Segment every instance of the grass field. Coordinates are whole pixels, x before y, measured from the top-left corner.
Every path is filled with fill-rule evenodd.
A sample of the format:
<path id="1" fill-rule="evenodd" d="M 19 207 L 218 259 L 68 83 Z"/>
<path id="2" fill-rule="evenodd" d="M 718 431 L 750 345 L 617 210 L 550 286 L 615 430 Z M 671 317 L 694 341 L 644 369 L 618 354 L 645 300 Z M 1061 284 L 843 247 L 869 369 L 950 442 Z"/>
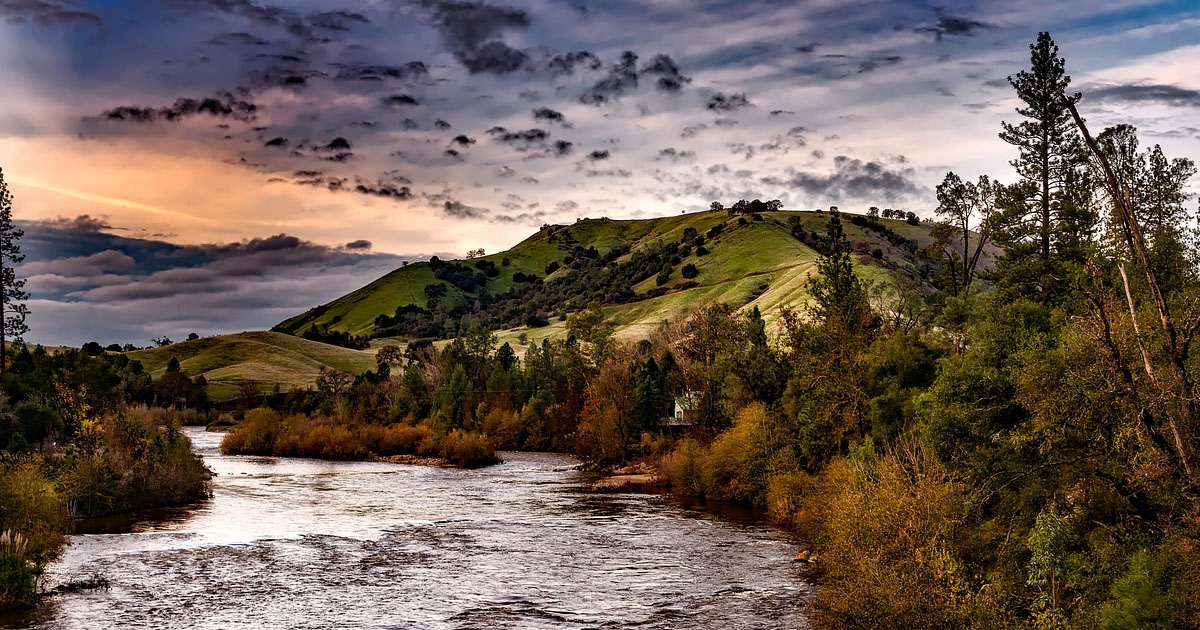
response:
<path id="1" fill-rule="evenodd" d="M 816 252 L 790 234 L 789 219 L 798 217 L 807 232 L 824 233 L 829 216 L 821 212 L 765 212 L 763 220 L 743 223 L 723 212 L 702 212 L 642 220 L 585 219 L 570 225 L 545 227 L 507 251 L 482 257 L 496 264 L 501 274 L 488 283 L 488 290 L 495 295 L 512 287 L 512 275 L 518 271 L 543 277 L 548 263 L 562 260 L 573 244 L 595 247 L 602 253 L 627 244 L 632 252 L 659 242 L 679 241 L 689 226 L 702 235 L 718 224 L 725 224 L 724 233 L 706 242 L 707 256 L 691 256 L 683 262 L 698 266 L 700 286 L 674 292 L 649 300 L 606 308 L 606 312 L 622 338 L 636 338 L 666 319 L 681 317 L 703 305 L 718 301 L 758 306 L 768 321 L 775 321 L 782 306 L 799 307 L 807 300 L 803 279 L 815 270 Z M 298 334 L 316 325 L 363 336 L 371 334 L 376 316 L 391 313 L 404 304 L 426 305 L 424 287 L 437 281 L 426 263 L 404 266 L 328 304 L 288 320 L 284 325 Z M 860 255 L 859 272 L 866 278 L 885 279 L 899 272 L 915 278 L 918 269 L 911 254 L 892 245 L 875 232 L 852 224 L 845 214 L 844 227 L 851 243 L 863 251 L 882 250 L 881 262 Z M 899 219 L 882 219 L 885 226 L 925 247 L 931 243 L 930 224 L 910 225 Z M 553 324 L 547 328 L 524 331 L 533 339 L 561 333 L 563 327 Z M 643 294 L 657 286 L 653 277 L 634 287 Z M 685 282 L 677 268 L 667 287 L 678 287 Z M 501 332 L 501 336 L 515 338 L 521 330 Z M 559 271 L 545 278 L 549 282 L 564 271 Z M 767 290 L 754 297 L 765 282 Z M 462 292 L 448 285 L 451 294 Z"/>
<path id="2" fill-rule="evenodd" d="M 314 384 L 322 365 L 357 375 L 375 366 L 374 351 L 352 350 L 278 333 L 265 331 L 240 333 L 206 338 L 127 353 L 129 357 L 140 361 L 153 376 L 161 375 L 172 357 L 179 359 L 181 370 L 191 377 L 202 375 L 209 381 L 209 395 L 220 401 L 236 397 L 239 385 L 249 381 L 258 382 L 267 392 L 277 384 L 285 391 L 292 386 L 302 387 Z"/>

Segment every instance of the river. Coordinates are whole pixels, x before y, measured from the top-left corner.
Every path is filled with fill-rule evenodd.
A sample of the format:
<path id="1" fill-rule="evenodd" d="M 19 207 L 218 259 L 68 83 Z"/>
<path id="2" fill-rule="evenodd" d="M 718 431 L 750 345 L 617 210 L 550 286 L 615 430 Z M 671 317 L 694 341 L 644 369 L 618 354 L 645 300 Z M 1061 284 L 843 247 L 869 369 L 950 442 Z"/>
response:
<path id="1" fill-rule="evenodd" d="M 99 574 L 111 581 L 110 589 L 50 596 L 27 616 L 1 624 L 5 627 L 62 628 L 401 628 L 804 628 L 812 588 L 792 558 L 798 549 L 785 532 L 755 520 L 689 508 L 664 495 L 590 493 L 572 458 L 555 454 L 503 453 L 503 464 L 472 471 L 426 466 L 221 455 L 217 448 L 221 435 L 188 428 L 193 445 L 216 474 L 212 499 L 199 505 L 121 522 L 114 533 L 77 534 L 49 576 L 49 585 Z"/>

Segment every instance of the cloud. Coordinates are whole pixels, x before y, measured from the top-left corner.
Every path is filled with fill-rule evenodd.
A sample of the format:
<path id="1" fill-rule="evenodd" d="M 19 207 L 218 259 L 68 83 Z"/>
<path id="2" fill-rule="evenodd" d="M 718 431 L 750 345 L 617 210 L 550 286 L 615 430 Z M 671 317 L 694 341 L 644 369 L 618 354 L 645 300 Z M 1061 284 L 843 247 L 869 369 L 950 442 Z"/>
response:
<path id="1" fill-rule="evenodd" d="M 191 12 L 219 12 L 241 17 L 264 26 L 279 28 L 295 36 L 307 39 L 313 36 L 312 30 L 300 14 L 284 8 L 256 4 L 250 0 L 169 0 L 166 4 L 178 9 Z"/>
<path id="2" fill-rule="evenodd" d="M 529 60 L 528 54 L 509 46 L 498 38 L 508 30 L 528 28 L 531 21 L 527 13 L 519 9 L 488 4 L 482 2 L 449 0 L 425 0 L 422 4 L 430 13 L 432 21 L 437 26 L 453 55 L 471 74 L 482 73 L 507 74 L 525 67 Z"/>
<path id="3" fill-rule="evenodd" d="M 122 252 L 110 249 L 84 256 L 70 257 L 49 260 L 29 262 L 19 268 L 20 275 L 33 276 L 47 274 L 55 274 L 65 276 L 87 276 L 98 275 L 110 272 L 128 272 L 136 269 L 136 263 L 133 258 Z"/>
<path id="4" fill-rule="evenodd" d="M 637 67 L 638 55 L 632 51 L 627 50 L 622 53 L 619 61 L 610 68 L 607 76 L 595 83 L 579 97 L 581 103 L 593 105 L 601 105 L 617 99 L 638 85 L 638 78 Z"/>
<path id="5" fill-rule="evenodd" d="M 368 250 L 372 248 L 372 242 L 364 239 L 359 239 L 345 244 L 343 248 L 353 250 Z"/>
<path id="6" fill-rule="evenodd" d="M 447 200 L 443 202 L 442 208 L 445 214 L 450 217 L 462 219 L 471 219 L 484 218 L 488 215 L 488 211 L 484 209 L 466 205 L 456 200 Z"/>
<path id="7" fill-rule="evenodd" d="M 597 149 L 599 150 L 594 150 L 588 154 L 588 158 L 594 161 L 599 161 L 608 159 L 610 156 L 610 150 L 601 150 Z"/>
<path id="8" fill-rule="evenodd" d="M 752 106 L 744 93 L 726 94 L 722 92 L 717 92 L 709 97 L 705 104 L 705 108 L 711 111 L 722 113 L 729 112 Z"/>
<path id="9" fill-rule="evenodd" d="M 587 51 L 579 51 L 553 55 L 546 62 L 546 70 L 552 75 L 574 75 L 577 70 L 596 71 L 602 68 L 603 64 L 595 54 Z"/>
<path id="10" fill-rule="evenodd" d="M 10 23 L 17 24 L 30 21 L 43 26 L 61 24 L 66 25 L 104 27 L 103 20 L 95 13 L 80 9 L 74 3 L 54 0 L 0 0 L 0 17 Z"/>
<path id="11" fill-rule="evenodd" d="M 85 119 L 85 123 L 93 123 L 100 121 L 141 123 L 146 124 L 159 121 L 176 122 L 186 118 L 202 115 L 248 122 L 254 120 L 258 111 L 257 105 L 225 92 L 212 96 L 198 99 L 190 98 L 179 98 L 170 106 L 155 108 L 132 106 L 122 106 L 104 111 L 97 117 Z"/>
<path id="12" fill-rule="evenodd" d="M 1086 99 L 1102 103 L 1128 104 L 1155 103 L 1178 107 L 1200 107 L 1200 90 L 1196 90 L 1168 84 L 1133 83 L 1090 86 L 1081 87 Z"/>
<path id="13" fill-rule="evenodd" d="M 383 97 L 381 97 L 380 101 L 382 105 L 388 108 L 395 108 L 413 106 L 420 104 L 415 98 L 407 94 L 396 94 Z"/>
<path id="14" fill-rule="evenodd" d="M 318 13 L 309 17 L 309 23 L 314 28 L 337 32 L 348 31 L 353 24 L 370 24 L 370 20 L 363 14 L 341 9 Z"/>
<path id="15" fill-rule="evenodd" d="M 652 60 L 642 67 L 641 72 L 645 74 L 657 75 L 656 87 L 662 92 L 679 92 L 685 84 L 691 83 L 692 79 L 682 74 L 678 65 L 670 56 L 663 54 L 658 54 Z"/>
<path id="16" fill-rule="evenodd" d="M 786 177 L 768 176 L 761 179 L 764 184 L 799 189 L 813 198 L 828 200 L 850 199 L 893 203 L 899 200 L 919 194 L 924 189 L 913 180 L 914 173 L 912 167 L 894 168 L 877 161 L 864 161 L 843 155 L 834 157 L 833 172 L 823 173 L 788 168 Z"/>
<path id="17" fill-rule="evenodd" d="M 939 43 L 945 36 L 972 37 L 981 31 L 993 29 L 995 25 L 982 21 L 950 14 L 941 8 L 934 8 L 937 20 L 931 25 L 914 28 L 914 32 L 931 34 Z"/>
<path id="18" fill-rule="evenodd" d="M 566 120 L 564 115 L 560 112 L 547 107 L 543 106 L 532 110 L 532 115 L 535 122 L 540 122 L 555 123 L 567 127 L 572 126 Z"/>
<path id="19" fill-rule="evenodd" d="M 378 82 L 386 79 L 411 80 L 427 76 L 429 74 L 427 66 L 421 61 L 411 61 L 405 64 L 397 66 L 393 65 L 373 65 L 333 64 L 337 69 L 335 76 L 337 80 Z"/>
<path id="20" fill-rule="evenodd" d="M 685 150 L 678 150 L 672 147 L 668 147 L 660 150 L 657 155 L 656 161 L 669 161 L 673 163 L 688 163 L 695 162 L 697 158 L 695 151 Z"/>

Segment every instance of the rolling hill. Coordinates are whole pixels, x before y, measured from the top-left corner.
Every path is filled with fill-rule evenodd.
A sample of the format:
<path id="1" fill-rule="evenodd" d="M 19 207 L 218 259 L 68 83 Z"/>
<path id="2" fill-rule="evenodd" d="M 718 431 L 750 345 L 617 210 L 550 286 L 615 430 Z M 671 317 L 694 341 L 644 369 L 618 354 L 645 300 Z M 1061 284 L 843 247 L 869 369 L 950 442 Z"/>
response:
<path id="1" fill-rule="evenodd" d="M 568 226 L 547 226 L 507 251 L 457 263 L 469 269 L 495 268 L 484 285 L 489 296 L 500 296 L 511 290 L 521 291 L 520 276 L 534 275 L 547 285 L 570 280 L 587 250 L 594 249 L 593 257 L 612 258 L 609 266 L 632 262 L 636 256 L 672 244 L 688 245 L 682 255 L 669 255 L 670 278 L 661 286 L 655 273 L 632 285 L 633 294 L 613 303 L 604 299 L 606 317 L 621 338 L 636 340 L 663 321 L 681 317 L 712 302 L 726 302 L 745 307 L 758 306 L 769 323 L 777 318 L 782 306 L 800 307 L 808 299 L 804 279 L 814 271 L 818 254 L 812 243 L 824 233 L 829 215 L 821 212 L 765 212 L 755 218 L 710 211 L 642 220 L 585 219 Z M 406 265 L 344 296 L 282 322 L 273 330 L 300 335 L 313 331 L 331 331 L 365 337 L 388 336 L 379 319 L 402 309 L 417 313 L 430 307 L 425 287 L 441 283 L 447 293 L 438 299 L 439 305 L 474 301 L 478 311 L 480 289 L 470 290 L 439 278 L 437 267 L 446 261 Z M 898 274 L 923 283 L 922 262 L 913 252 L 934 243 L 930 223 L 913 225 L 899 219 L 878 219 L 867 223 L 862 216 L 843 213 L 843 223 L 848 237 L 858 253 L 856 264 L 862 277 L 881 281 Z M 565 300 L 562 304 L 542 305 L 547 325 L 529 327 L 510 321 L 496 327 L 499 338 L 512 342 L 522 331 L 531 341 L 563 333 L 562 316 L 587 304 Z M 683 278 L 682 267 L 692 264 L 699 273 L 693 278 Z M 991 252 L 984 252 L 982 266 L 990 266 Z M 703 248 L 691 246 L 700 235 Z"/>
<path id="2" fill-rule="evenodd" d="M 565 316 L 597 298 L 619 339 L 642 339 L 663 321 L 681 319 L 697 309 L 719 301 L 745 308 L 758 307 L 769 324 L 776 322 L 783 307 L 800 307 L 809 299 L 804 280 L 816 271 L 819 244 L 830 218 L 827 213 L 778 211 L 739 217 L 722 212 L 704 212 L 641 220 L 584 219 L 571 225 L 546 226 L 507 251 L 469 260 L 425 262 L 405 265 L 348 294 L 282 322 L 270 332 L 251 332 L 207 338 L 129 353 L 156 376 L 174 356 L 189 376 L 205 375 L 213 398 L 224 400 L 237 397 L 239 384 L 254 380 L 266 389 L 313 385 L 322 366 L 357 374 L 374 367 L 374 351 L 350 349 L 320 342 L 332 334 L 369 339 L 372 347 L 402 343 L 416 336 L 453 337 L 452 323 L 483 316 L 502 342 L 510 342 L 519 354 L 540 339 L 566 335 Z M 867 219 L 843 212 L 843 226 L 854 250 L 857 271 L 865 280 L 882 281 L 901 276 L 933 290 L 926 280 L 928 263 L 914 253 L 933 245 L 932 223 L 910 224 L 901 219 Z M 437 320 L 452 308 L 463 320 L 444 320 L 427 335 L 395 334 L 394 325 L 402 312 L 409 323 L 428 333 L 427 321 Z M 993 251 L 985 251 L 980 266 L 991 266 Z M 695 273 L 685 279 L 683 269 L 693 265 Z M 442 285 L 431 293 L 426 287 Z"/>
<path id="3" fill-rule="evenodd" d="M 129 352 L 128 356 L 141 362 L 154 378 L 162 373 L 173 356 L 179 360 L 181 370 L 191 377 L 203 375 L 208 382 L 210 396 L 220 401 L 237 397 L 239 385 L 248 381 L 260 383 L 268 392 L 276 384 L 284 390 L 294 386 L 307 386 L 313 384 L 322 366 L 356 374 L 375 367 L 374 352 L 348 349 L 274 332 L 259 331 L 210 337 L 159 347 Z"/>

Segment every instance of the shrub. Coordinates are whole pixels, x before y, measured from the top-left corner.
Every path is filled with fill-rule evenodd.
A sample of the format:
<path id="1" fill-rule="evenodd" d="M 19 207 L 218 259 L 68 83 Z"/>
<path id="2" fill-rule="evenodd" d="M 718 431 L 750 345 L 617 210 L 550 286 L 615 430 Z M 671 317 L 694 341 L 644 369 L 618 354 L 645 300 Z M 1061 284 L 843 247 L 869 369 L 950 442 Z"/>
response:
<path id="1" fill-rule="evenodd" d="M 681 273 L 683 277 L 687 279 L 691 279 L 697 277 L 699 273 L 698 268 L 693 264 L 687 264 L 681 269 Z"/>
<path id="2" fill-rule="evenodd" d="M 904 627 L 945 628 L 966 627 L 981 614 L 1003 614 L 1003 606 L 981 606 L 968 587 L 964 569 L 957 555 L 966 508 L 964 488 L 949 480 L 937 460 L 916 449 L 901 450 L 877 458 L 863 457 L 853 461 L 835 460 L 821 476 L 844 477 L 843 484 L 822 483 L 828 496 L 813 499 L 828 502 L 808 523 L 816 524 L 825 543 L 821 558 L 827 574 L 816 605 L 819 621 L 823 626 L 879 629 Z M 983 627 L 999 627 L 994 618 Z"/>
<path id="3" fill-rule="evenodd" d="M 483 434 L 472 432 L 467 432 L 460 429 L 454 429 L 441 440 L 440 453 L 441 457 L 449 463 L 465 468 L 476 468 L 489 465 L 498 462 L 494 448 Z"/>
<path id="4" fill-rule="evenodd" d="M 36 593 L 37 581 L 45 566 L 59 557 L 65 545 L 66 509 L 65 502 L 45 473 L 40 461 L 31 457 L 0 464 L 0 608 L 11 605 L 31 603 Z"/>
<path id="5" fill-rule="evenodd" d="M 669 269 L 661 272 L 656 276 L 656 286 L 662 286 L 668 283 L 670 280 L 671 273 Z"/>
<path id="6" fill-rule="evenodd" d="M 770 457 L 767 432 L 767 411 L 761 403 L 753 403 L 742 410 L 737 417 L 732 428 L 718 436 L 709 449 L 704 468 L 704 486 L 706 496 L 714 499 L 735 501 L 759 505 L 764 504 L 767 491 L 767 468 Z"/>
<path id="7" fill-rule="evenodd" d="M 660 467 L 674 491 L 680 494 L 694 496 L 704 496 L 704 470 L 707 453 L 705 447 L 692 437 L 681 440 L 674 449 L 660 461 Z"/>

